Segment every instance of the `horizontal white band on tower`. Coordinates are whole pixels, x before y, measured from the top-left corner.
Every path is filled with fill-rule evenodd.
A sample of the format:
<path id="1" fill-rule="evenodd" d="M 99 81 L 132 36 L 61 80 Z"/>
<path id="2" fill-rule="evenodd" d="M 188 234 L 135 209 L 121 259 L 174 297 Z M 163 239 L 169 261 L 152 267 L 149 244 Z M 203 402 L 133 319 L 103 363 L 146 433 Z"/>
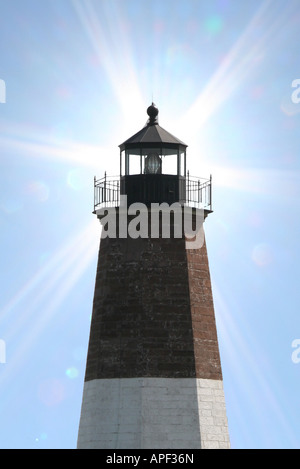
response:
<path id="1" fill-rule="evenodd" d="M 223 387 L 222 380 L 187 378 L 141 378 L 97 379 L 85 382 L 84 387 L 78 442 L 78 449 L 114 449 L 135 448 L 156 449 L 160 448 L 187 449 L 229 448 L 229 439 Z"/>

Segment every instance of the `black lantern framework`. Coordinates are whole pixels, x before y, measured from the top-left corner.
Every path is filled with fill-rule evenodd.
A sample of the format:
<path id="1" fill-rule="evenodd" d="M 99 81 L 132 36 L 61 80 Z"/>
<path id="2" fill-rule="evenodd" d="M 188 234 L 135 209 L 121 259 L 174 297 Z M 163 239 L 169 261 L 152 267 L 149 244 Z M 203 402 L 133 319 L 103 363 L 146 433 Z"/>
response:
<path id="1" fill-rule="evenodd" d="M 185 148 L 173 148 L 166 144 L 154 146 L 155 145 L 149 143 L 147 146 L 141 144 L 122 150 L 120 156 L 120 173 L 121 177 L 139 174 L 166 174 L 186 177 L 186 153 Z"/>
<path id="2" fill-rule="evenodd" d="M 160 203 L 165 202 L 169 203 L 178 202 L 184 203 L 186 198 L 186 147 L 188 146 L 158 125 L 158 108 L 153 104 L 146 109 L 149 117 L 146 126 L 137 133 L 120 145 L 120 169 L 121 195 L 127 195 L 128 204 L 135 202 L 142 202 L 149 206 L 152 203 Z"/>
<path id="3" fill-rule="evenodd" d="M 128 206 L 136 202 L 143 203 L 149 207 L 153 203 L 166 203 L 171 204 L 175 202 L 192 205 L 199 208 L 204 208 L 207 212 L 211 211 L 211 179 L 195 178 L 190 177 L 186 169 L 186 153 L 187 145 L 161 127 L 158 122 L 158 108 L 153 104 L 147 108 L 148 121 L 142 129 L 120 145 L 120 175 L 119 179 L 106 177 L 106 173 L 103 179 L 95 180 L 95 194 L 94 211 L 101 206 L 119 206 L 120 196 L 126 195 Z"/>

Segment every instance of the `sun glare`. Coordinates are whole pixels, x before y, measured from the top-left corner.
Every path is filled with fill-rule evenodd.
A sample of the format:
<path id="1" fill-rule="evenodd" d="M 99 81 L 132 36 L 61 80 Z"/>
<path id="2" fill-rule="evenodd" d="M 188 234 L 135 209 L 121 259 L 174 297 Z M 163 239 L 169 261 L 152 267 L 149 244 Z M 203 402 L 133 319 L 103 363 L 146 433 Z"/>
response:
<path id="1" fill-rule="evenodd" d="M 46 264 L 32 277 L 0 311 L 0 320 L 8 316 L 13 317 L 16 310 L 19 311 L 16 320 L 12 321 L 10 327 L 6 332 L 6 341 L 13 344 L 16 337 L 22 338 L 15 350 L 11 354 L 9 371 L 0 377 L 0 382 L 13 372 L 24 363 L 27 354 L 35 342 L 59 310 L 59 306 L 83 274 L 86 269 L 95 258 L 99 244 L 100 230 L 97 222 L 93 219 L 88 226 L 70 240 L 50 258 Z M 29 323 L 31 324 L 30 333 L 22 337 L 22 330 Z M 26 304 L 26 308 L 21 307 Z"/>

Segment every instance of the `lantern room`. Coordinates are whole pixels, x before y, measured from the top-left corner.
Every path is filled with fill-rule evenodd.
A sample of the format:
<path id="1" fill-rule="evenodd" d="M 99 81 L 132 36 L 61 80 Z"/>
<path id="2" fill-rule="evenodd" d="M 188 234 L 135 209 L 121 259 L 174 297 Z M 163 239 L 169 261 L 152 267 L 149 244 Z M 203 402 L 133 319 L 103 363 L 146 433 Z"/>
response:
<path id="1" fill-rule="evenodd" d="M 141 202 L 147 205 L 154 203 L 160 203 L 165 202 L 170 203 L 177 202 L 184 203 L 186 194 L 186 151 L 187 145 L 169 133 L 158 124 L 158 108 L 153 104 L 147 108 L 148 120 L 144 128 L 120 145 L 120 191 L 121 195 L 127 195 L 128 204 L 136 202 Z"/>

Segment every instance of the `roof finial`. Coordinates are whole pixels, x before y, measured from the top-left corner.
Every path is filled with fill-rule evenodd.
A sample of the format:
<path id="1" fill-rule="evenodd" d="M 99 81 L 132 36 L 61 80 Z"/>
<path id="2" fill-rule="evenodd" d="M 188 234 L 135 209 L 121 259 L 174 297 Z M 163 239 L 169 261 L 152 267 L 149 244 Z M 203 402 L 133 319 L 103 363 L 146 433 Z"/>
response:
<path id="1" fill-rule="evenodd" d="M 153 102 L 152 103 L 147 109 L 147 113 L 149 117 L 148 125 L 151 125 L 158 124 L 158 115 L 159 111 L 158 109 Z"/>

